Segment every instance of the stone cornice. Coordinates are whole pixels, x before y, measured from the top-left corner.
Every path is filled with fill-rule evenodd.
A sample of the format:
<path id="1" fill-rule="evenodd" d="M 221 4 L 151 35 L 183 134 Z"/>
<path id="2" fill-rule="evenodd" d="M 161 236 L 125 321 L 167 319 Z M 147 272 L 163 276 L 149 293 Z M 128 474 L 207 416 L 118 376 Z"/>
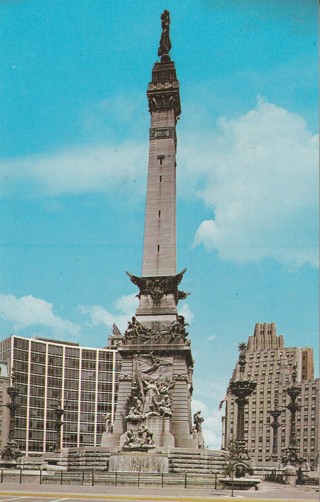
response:
<path id="1" fill-rule="evenodd" d="M 174 276 L 164 276 L 142 277 L 135 276 L 127 271 L 126 273 L 130 278 L 133 283 L 139 287 L 140 291 L 138 296 L 139 298 L 143 295 L 150 295 L 155 304 L 159 305 L 162 298 L 166 295 L 173 294 L 177 303 L 180 299 L 184 299 L 190 294 L 178 290 L 178 286 L 182 279 L 186 269 Z"/>

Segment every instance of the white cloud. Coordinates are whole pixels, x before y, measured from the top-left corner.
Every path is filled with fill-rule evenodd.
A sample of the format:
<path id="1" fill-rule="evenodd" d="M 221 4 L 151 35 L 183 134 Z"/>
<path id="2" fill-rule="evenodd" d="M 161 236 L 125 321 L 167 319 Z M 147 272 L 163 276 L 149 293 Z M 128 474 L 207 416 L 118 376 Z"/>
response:
<path id="1" fill-rule="evenodd" d="M 259 98 L 256 107 L 236 119 L 220 118 L 216 129 L 194 130 L 179 135 L 178 162 L 178 194 L 200 197 L 212 213 L 212 218 L 207 218 L 200 223 L 194 239 L 194 246 L 202 244 L 209 250 L 216 250 L 221 258 L 238 262 L 255 261 L 270 257 L 293 267 L 298 267 L 306 263 L 316 266 L 318 262 L 317 218 L 318 214 L 317 172 L 318 146 L 317 137 L 308 131 L 303 118 L 280 107 Z M 147 170 L 148 142 L 125 141 L 117 144 L 72 148 L 51 154 L 3 160 L 0 164 L 1 187 L 5 194 L 51 196 L 98 191 L 113 193 L 128 191 L 131 198 L 136 193 L 143 194 Z M 131 109 L 123 114 L 123 121 L 130 121 L 137 111 Z"/>
<path id="2" fill-rule="evenodd" d="M 184 316 L 185 320 L 188 324 L 191 324 L 193 320 L 194 316 L 187 303 L 185 303 L 185 302 L 181 304 L 181 308 L 179 305 L 178 311 L 179 309 L 179 314 Z"/>
<path id="3" fill-rule="evenodd" d="M 219 134 L 208 132 L 200 137 L 187 138 L 188 144 L 182 145 L 180 162 L 183 166 L 183 190 L 189 186 L 202 185 L 197 194 L 213 212 L 213 218 L 205 220 L 200 224 L 195 236 L 194 245 L 202 244 L 209 250 L 216 250 L 221 258 L 237 261 L 256 261 L 269 256 L 293 267 L 309 263 L 316 266 L 318 262 L 317 243 L 317 173 L 318 139 L 306 129 L 306 124 L 301 117 L 259 98 L 256 107 L 244 115 L 235 120 L 220 119 L 218 123 Z"/>
<path id="4" fill-rule="evenodd" d="M 138 116 L 142 114 L 141 110 L 145 110 L 145 100 L 144 96 L 140 93 L 120 93 L 115 96 L 110 97 L 103 100 L 99 103 L 98 108 L 103 111 L 106 119 L 112 119 L 112 122 L 131 123 L 137 125 L 138 120 Z M 149 117 L 146 118 L 149 120 Z"/>
<path id="5" fill-rule="evenodd" d="M 7 159 L 0 162 L 0 176 L 3 181 L 2 188 L 5 194 L 10 194 L 15 192 L 17 184 L 22 186 L 27 194 L 32 184 L 32 193 L 39 196 L 54 196 L 64 194 L 88 192 L 92 191 L 113 192 L 121 190 L 135 190 L 137 186 L 141 189 L 141 177 L 145 178 L 147 157 L 147 145 L 131 142 L 126 142 L 120 145 L 113 145 L 93 146 L 73 148 L 47 155 L 35 155 L 30 157 Z"/>
<path id="6" fill-rule="evenodd" d="M 113 324 L 117 325 L 122 333 L 126 330 L 128 321 L 130 320 L 135 313 L 138 303 L 137 297 L 133 293 L 132 295 L 122 296 L 114 302 L 114 306 L 116 313 L 113 313 L 98 305 L 92 306 L 79 306 L 79 311 L 83 314 L 88 314 L 90 318 L 89 325 L 94 326 L 103 325 L 112 328 Z"/>
<path id="7" fill-rule="evenodd" d="M 207 340 L 210 341 L 214 341 L 216 339 L 216 335 L 211 335 L 207 337 Z"/>
<path id="8" fill-rule="evenodd" d="M 0 316 L 3 320 L 8 321 L 13 323 L 14 329 L 16 331 L 34 326 L 43 326 L 51 329 L 54 335 L 58 336 L 62 335 L 79 336 L 80 330 L 79 326 L 67 320 L 62 319 L 55 314 L 53 310 L 53 305 L 40 298 L 36 298 L 30 295 L 25 296 L 18 298 L 11 294 L 0 294 Z"/>

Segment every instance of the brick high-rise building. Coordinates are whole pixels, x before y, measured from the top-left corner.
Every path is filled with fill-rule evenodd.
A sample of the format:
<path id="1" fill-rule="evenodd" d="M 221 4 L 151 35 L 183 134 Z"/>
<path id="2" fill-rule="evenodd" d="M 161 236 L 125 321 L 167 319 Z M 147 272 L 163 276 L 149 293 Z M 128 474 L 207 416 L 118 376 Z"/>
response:
<path id="1" fill-rule="evenodd" d="M 318 460 L 319 436 L 319 379 L 314 379 L 313 370 L 313 352 L 312 348 L 290 347 L 285 347 L 283 335 L 276 335 L 276 323 L 256 323 L 253 335 L 248 338 L 246 354 L 246 364 L 244 378 L 257 383 L 256 390 L 245 409 L 245 435 L 248 442 L 248 449 L 254 462 L 259 465 L 266 464 L 272 454 L 273 444 L 273 430 L 271 426 L 272 420 L 270 411 L 274 409 L 276 401 L 280 410 L 277 451 L 279 457 L 284 455 L 289 442 L 290 422 L 290 414 L 286 406 L 289 402 L 289 398 L 286 392 L 287 387 L 291 384 L 291 375 L 293 366 L 297 365 L 297 383 L 301 388 L 301 394 L 299 400 L 301 407 L 296 416 L 296 434 L 301 456 L 313 465 Z M 223 447 L 236 432 L 237 407 L 232 396 L 227 396 L 223 421 Z M 237 366 L 233 372 L 232 379 L 239 379 L 239 369 Z"/>

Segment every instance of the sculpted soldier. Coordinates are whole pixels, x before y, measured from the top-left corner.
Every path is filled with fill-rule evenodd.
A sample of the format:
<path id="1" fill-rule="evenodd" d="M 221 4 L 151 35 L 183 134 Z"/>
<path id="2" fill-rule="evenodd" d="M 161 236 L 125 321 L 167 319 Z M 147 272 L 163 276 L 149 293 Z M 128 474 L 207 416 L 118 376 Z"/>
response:
<path id="1" fill-rule="evenodd" d="M 162 32 L 160 41 L 160 45 L 158 51 L 158 56 L 162 57 L 161 58 L 161 61 L 170 61 L 170 59 L 169 52 L 171 48 L 171 44 L 169 34 L 170 17 L 169 12 L 168 10 L 164 10 L 164 11 L 161 16 L 162 26 Z"/>

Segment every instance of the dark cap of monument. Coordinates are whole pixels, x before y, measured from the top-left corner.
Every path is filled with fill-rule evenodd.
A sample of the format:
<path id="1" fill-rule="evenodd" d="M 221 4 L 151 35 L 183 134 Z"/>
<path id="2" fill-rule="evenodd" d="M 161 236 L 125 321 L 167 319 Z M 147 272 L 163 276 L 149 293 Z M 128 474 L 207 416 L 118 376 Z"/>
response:
<path id="1" fill-rule="evenodd" d="M 160 43 L 158 51 L 158 56 L 161 57 L 161 62 L 166 62 L 170 61 L 169 50 L 170 52 L 171 46 L 171 45 L 169 33 L 170 19 L 170 15 L 168 10 L 164 10 L 161 15 L 162 35 L 161 33 Z"/>

